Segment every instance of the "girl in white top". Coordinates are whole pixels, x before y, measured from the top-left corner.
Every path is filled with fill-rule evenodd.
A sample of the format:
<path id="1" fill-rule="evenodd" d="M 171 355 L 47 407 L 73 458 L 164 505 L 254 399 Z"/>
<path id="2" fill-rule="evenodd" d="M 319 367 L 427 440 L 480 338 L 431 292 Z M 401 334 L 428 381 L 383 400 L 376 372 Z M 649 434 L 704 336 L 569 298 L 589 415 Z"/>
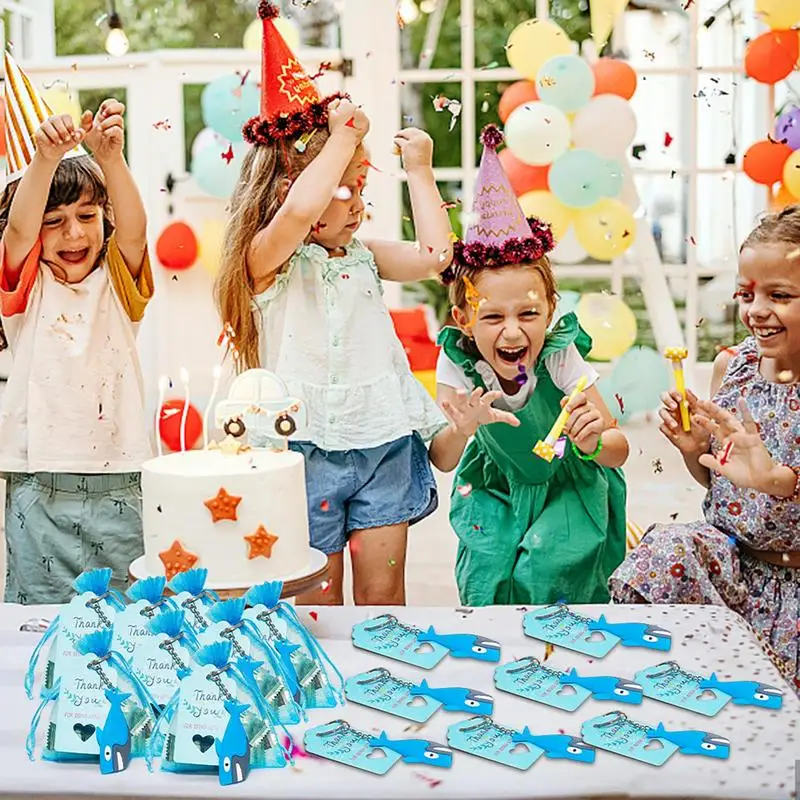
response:
<path id="1" fill-rule="evenodd" d="M 419 243 L 355 240 L 365 209 L 362 197 L 370 164 L 362 141 L 370 126 L 364 113 L 345 98 L 330 100 L 323 125 L 308 123 L 304 136 L 261 136 L 245 159 L 233 202 L 218 285 L 218 298 L 222 319 L 231 325 L 241 368 L 262 366 L 282 376 L 293 394 L 306 399 L 310 417 L 308 440 L 291 446 L 305 455 L 312 546 L 330 555 L 331 586 L 305 594 L 300 603 L 342 604 L 343 549 L 349 541 L 354 577 L 354 599 L 357 604 L 404 604 L 404 566 L 408 525 L 430 513 L 436 505 L 436 488 L 424 443 L 447 424 L 443 415 L 413 375 L 381 295 L 381 279 L 412 282 L 444 271 L 451 259 L 450 224 L 432 172 L 432 141 L 417 129 L 400 130 L 395 139 L 405 167 Z"/>
<path id="2" fill-rule="evenodd" d="M 143 404 L 142 378 L 135 343 L 135 333 L 154 288 L 146 251 L 146 218 L 143 204 L 123 156 L 123 104 L 111 99 L 104 101 L 96 115 L 86 111 L 77 130 L 68 115 L 49 117 L 33 135 L 35 149 L 21 179 L 8 185 L 0 202 L 1 257 L 0 262 L 0 311 L 14 360 L 0 409 L 0 468 L 7 480 L 6 528 L 7 562 L 6 601 L 26 603 L 64 603 L 71 597 L 71 581 L 86 568 L 111 567 L 115 587 L 125 587 L 128 564 L 143 552 L 138 468 L 151 455 Z M 94 157 L 69 153 L 82 141 L 93 151 Z"/>

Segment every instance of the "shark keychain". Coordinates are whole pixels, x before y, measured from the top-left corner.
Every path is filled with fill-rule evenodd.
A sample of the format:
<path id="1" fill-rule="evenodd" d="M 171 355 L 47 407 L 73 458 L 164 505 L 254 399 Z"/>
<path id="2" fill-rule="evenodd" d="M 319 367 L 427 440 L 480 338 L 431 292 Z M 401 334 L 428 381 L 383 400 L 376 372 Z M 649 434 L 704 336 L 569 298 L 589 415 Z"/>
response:
<path id="1" fill-rule="evenodd" d="M 432 625 L 427 631 L 421 632 L 417 635 L 417 640 L 422 643 L 435 643 L 448 649 L 449 655 L 455 658 L 492 662 L 499 662 L 501 655 L 500 644 L 492 639 L 472 634 L 438 634 Z"/>
<path id="2" fill-rule="evenodd" d="M 511 737 L 514 744 L 530 744 L 543 750 L 545 757 L 555 760 L 565 760 L 583 763 L 594 763 L 596 755 L 596 749 L 578 737 L 567 734 L 537 735 L 532 734 L 526 725 L 521 733 L 516 733 Z"/>
<path id="3" fill-rule="evenodd" d="M 431 698 L 439 702 L 446 711 L 471 713 L 489 717 L 493 711 L 493 697 L 487 694 L 466 688 L 458 687 L 434 688 L 429 686 L 424 679 L 419 686 L 410 687 L 410 696 L 421 696 Z"/>
<path id="4" fill-rule="evenodd" d="M 559 682 L 563 685 L 580 687 L 589 691 L 593 699 L 601 701 L 612 701 L 634 705 L 642 704 L 643 687 L 634 681 L 613 676 L 580 676 L 573 667 L 568 673 L 559 675 Z"/>
<path id="5" fill-rule="evenodd" d="M 693 730 L 679 731 L 667 731 L 662 722 L 657 727 L 648 731 L 647 737 L 661 739 L 678 746 L 680 755 L 698 755 L 718 759 L 728 759 L 730 754 L 730 742 L 727 738 L 711 733 Z"/>
<path id="6" fill-rule="evenodd" d="M 588 625 L 589 631 L 611 634 L 619 639 L 620 643 L 624 646 L 666 651 L 670 650 L 672 636 L 670 632 L 658 626 L 645 623 L 611 623 L 606 620 L 605 615 L 601 615 L 597 621 L 590 621 Z"/>
<path id="7" fill-rule="evenodd" d="M 372 747 L 392 751 L 400 755 L 403 763 L 410 764 L 425 765 L 430 767 L 447 768 L 452 767 L 453 750 L 445 745 L 422 739 L 405 739 L 391 740 L 383 730 L 378 737 L 371 739 L 369 743 Z"/>

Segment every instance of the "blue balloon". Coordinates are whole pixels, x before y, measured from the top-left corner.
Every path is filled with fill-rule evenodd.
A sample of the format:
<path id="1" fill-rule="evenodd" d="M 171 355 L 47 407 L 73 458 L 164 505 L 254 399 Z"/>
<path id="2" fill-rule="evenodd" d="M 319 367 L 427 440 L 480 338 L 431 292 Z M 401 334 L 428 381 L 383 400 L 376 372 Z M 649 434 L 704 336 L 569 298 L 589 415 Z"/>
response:
<path id="1" fill-rule="evenodd" d="M 634 346 L 619 358 L 610 376 L 602 379 L 599 383 L 599 390 L 611 413 L 622 422 L 636 414 L 657 409 L 660 404 L 660 395 L 671 388 L 672 377 L 670 368 L 665 358 L 651 348 Z"/>
<path id="2" fill-rule="evenodd" d="M 552 105 L 568 113 L 577 111 L 588 103 L 594 94 L 595 82 L 593 71 L 583 59 L 576 55 L 555 56 L 544 63 L 537 75 L 537 90 L 542 102 Z"/>
<path id="3" fill-rule="evenodd" d="M 201 98 L 202 115 L 205 125 L 232 142 L 239 142 L 243 140 L 242 127 L 251 118 L 258 115 L 260 107 L 260 92 L 255 84 L 248 82 L 243 83 L 237 75 L 227 75 L 214 80 L 204 88 Z"/>
<path id="4" fill-rule="evenodd" d="M 565 153 L 553 162 L 549 175 L 549 185 L 552 192 L 564 205 L 574 208 L 584 208 L 594 205 L 612 188 L 608 160 L 591 151 L 583 149 L 573 149 Z"/>
<path id="5" fill-rule="evenodd" d="M 602 197 L 617 198 L 622 190 L 623 182 L 623 167 L 619 160 L 615 159 L 606 159 L 604 166 L 604 173 L 600 181 L 602 188 Z"/>
<path id="6" fill-rule="evenodd" d="M 197 153 L 192 160 L 191 173 L 198 184 L 203 191 L 213 196 L 227 199 L 232 194 L 237 182 L 240 172 L 242 161 L 248 149 L 247 145 L 242 142 L 232 145 L 233 158 L 228 157 L 230 144 L 222 147 L 218 143 L 211 142 Z"/>

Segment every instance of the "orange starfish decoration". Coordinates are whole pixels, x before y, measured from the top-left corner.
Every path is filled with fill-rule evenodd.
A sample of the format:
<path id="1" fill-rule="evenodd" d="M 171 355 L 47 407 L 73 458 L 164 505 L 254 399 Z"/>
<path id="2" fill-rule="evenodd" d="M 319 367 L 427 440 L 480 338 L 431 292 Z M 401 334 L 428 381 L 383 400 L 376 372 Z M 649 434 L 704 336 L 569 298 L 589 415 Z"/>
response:
<path id="1" fill-rule="evenodd" d="M 213 523 L 223 520 L 237 521 L 237 508 L 242 498 L 228 494 L 224 488 L 220 488 L 215 498 L 204 501 L 204 505 L 211 511 Z"/>
<path id="2" fill-rule="evenodd" d="M 272 554 L 272 549 L 274 545 L 280 538 L 270 534 L 263 525 L 259 525 L 255 533 L 248 536 L 243 537 L 249 544 L 249 549 L 248 558 L 253 559 L 259 556 L 270 558 Z"/>
<path id="3" fill-rule="evenodd" d="M 197 555 L 185 549 L 179 540 L 176 539 L 168 550 L 163 551 L 159 553 L 159 557 L 164 565 L 166 576 L 169 581 L 177 574 L 192 569 L 199 559 Z"/>

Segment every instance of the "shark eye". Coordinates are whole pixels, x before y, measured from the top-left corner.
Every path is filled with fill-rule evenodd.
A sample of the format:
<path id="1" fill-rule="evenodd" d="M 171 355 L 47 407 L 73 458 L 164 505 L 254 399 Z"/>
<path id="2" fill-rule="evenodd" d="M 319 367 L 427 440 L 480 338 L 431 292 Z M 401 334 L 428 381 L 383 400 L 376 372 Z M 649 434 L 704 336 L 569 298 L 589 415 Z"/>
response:
<path id="1" fill-rule="evenodd" d="M 617 696 L 625 697 L 629 695 L 629 691 L 623 688 L 617 688 L 614 690 L 614 694 L 619 695 Z"/>
<path id="2" fill-rule="evenodd" d="M 225 757 L 223 761 L 223 771 L 226 772 L 230 772 L 231 770 L 231 761 L 230 757 Z"/>
<path id="3" fill-rule="evenodd" d="M 704 742 L 701 744 L 701 748 L 705 750 L 711 751 L 716 749 L 716 745 L 710 742 Z"/>
<path id="4" fill-rule="evenodd" d="M 765 694 L 760 692 L 756 692 L 755 694 L 754 692 L 754 699 L 762 702 L 766 702 L 769 698 L 769 696 Z"/>
<path id="5" fill-rule="evenodd" d="M 574 755 L 582 754 L 582 750 L 579 748 L 574 746 L 570 746 L 566 748 L 567 752 Z"/>
<path id="6" fill-rule="evenodd" d="M 477 645 L 472 647 L 472 651 L 475 653 L 479 654 L 483 654 L 487 653 L 487 648 Z"/>
<path id="7" fill-rule="evenodd" d="M 652 634 L 647 634 L 643 635 L 643 640 L 649 643 L 655 643 L 659 641 L 658 637 Z"/>
<path id="8" fill-rule="evenodd" d="M 436 753 L 431 751 L 426 750 L 424 754 L 426 759 L 432 760 L 436 760 L 439 758 L 439 754 Z"/>
<path id="9" fill-rule="evenodd" d="M 104 748 L 103 755 L 104 753 L 104 758 L 106 761 L 110 761 L 112 757 L 112 750 L 110 746 L 106 745 Z"/>
<path id="10" fill-rule="evenodd" d="M 478 701 L 471 699 L 467 699 L 464 703 L 467 707 L 474 708 L 479 706 L 480 705 Z"/>

